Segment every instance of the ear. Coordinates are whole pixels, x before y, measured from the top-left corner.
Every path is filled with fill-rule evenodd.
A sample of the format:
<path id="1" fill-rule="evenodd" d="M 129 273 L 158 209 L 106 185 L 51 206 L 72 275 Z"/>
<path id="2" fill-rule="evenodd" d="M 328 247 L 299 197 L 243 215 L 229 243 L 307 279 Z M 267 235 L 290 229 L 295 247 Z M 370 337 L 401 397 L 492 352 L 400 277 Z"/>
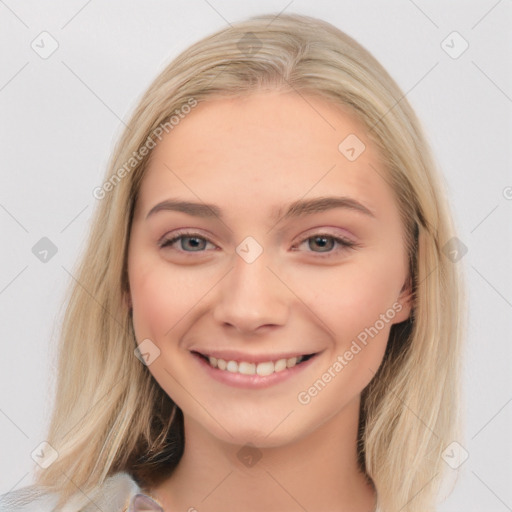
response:
<path id="1" fill-rule="evenodd" d="M 412 280 L 410 276 L 408 276 L 401 290 L 396 302 L 400 305 L 396 307 L 397 314 L 395 315 L 393 323 L 399 323 L 404 321 L 410 318 L 414 305 L 414 299 L 412 289 Z"/>
<path id="2" fill-rule="evenodd" d="M 128 290 L 123 293 L 123 299 L 127 309 L 132 309 L 133 304 L 132 306 L 131 294 L 129 290 Z"/>

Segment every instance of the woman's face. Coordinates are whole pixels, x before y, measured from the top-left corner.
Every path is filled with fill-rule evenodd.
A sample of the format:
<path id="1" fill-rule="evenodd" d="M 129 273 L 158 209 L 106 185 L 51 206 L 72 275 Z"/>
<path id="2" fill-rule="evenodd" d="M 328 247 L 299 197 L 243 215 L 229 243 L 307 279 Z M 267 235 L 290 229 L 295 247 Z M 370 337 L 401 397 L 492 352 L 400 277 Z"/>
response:
<path id="1" fill-rule="evenodd" d="M 322 99 L 293 93 L 259 92 L 244 98 L 217 99 L 198 105 L 158 143 L 141 185 L 131 230 L 128 265 L 133 321 L 137 342 L 149 353 L 148 370 L 188 418 L 219 439 L 233 443 L 275 446 L 303 437 L 356 403 L 364 387 L 369 383 L 381 363 L 392 324 L 406 320 L 411 310 L 403 287 L 407 278 L 408 262 L 398 208 L 378 155 L 360 122 Z M 293 367 L 294 357 L 317 354 Z M 222 359 L 214 369 L 203 356 Z"/>

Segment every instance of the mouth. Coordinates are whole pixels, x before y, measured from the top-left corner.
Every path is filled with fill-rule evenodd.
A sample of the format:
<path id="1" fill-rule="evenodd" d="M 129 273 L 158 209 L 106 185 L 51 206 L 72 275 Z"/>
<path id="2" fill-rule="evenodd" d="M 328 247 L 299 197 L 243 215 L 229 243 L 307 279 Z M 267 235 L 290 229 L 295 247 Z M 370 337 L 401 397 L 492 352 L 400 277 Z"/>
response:
<path id="1" fill-rule="evenodd" d="M 312 358 L 318 355 L 318 353 L 313 353 L 286 358 L 281 358 L 272 360 L 257 362 L 259 363 L 241 360 L 237 361 L 218 358 L 195 351 L 190 351 L 195 355 L 205 361 L 211 367 L 221 371 L 226 372 L 244 375 L 255 375 L 263 377 L 282 372 L 285 370 L 299 366 Z"/>

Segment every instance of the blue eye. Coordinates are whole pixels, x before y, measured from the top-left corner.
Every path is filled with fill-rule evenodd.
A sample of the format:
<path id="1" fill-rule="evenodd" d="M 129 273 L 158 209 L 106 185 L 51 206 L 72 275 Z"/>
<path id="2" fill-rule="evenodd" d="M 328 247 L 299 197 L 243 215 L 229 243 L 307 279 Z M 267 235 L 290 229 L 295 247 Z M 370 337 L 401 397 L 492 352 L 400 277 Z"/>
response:
<path id="1" fill-rule="evenodd" d="M 343 251 L 349 250 L 358 246 L 355 242 L 344 238 L 322 233 L 320 233 L 304 238 L 298 245 L 298 246 L 311 241 L 319 247 L 320 251 L 311 250 L 306 252 L 316 253 L 321 257 L 329 257 Z M 180 232 L 170 239 L 165 239 L 159 243 L 159 248 L 170 248 L 178 242 L 181 242 L 180 248 L 174 248 L 176 251 L 184 253 L 201 253 L 205 252 L 205 245 L 209 243 L 214 245 L 210 240 L 196 233 L 190 232 Z M 309 247 L 315 247 L 310 242 Z"/>
<path id="2" fill-rule="evenodd" d="M 327 234 L 315 234 L 304 239 L 299 245 L 299 246 L 306 242 L 310 242 L 309 243 L 308 247 L 312 247 L 311 240 L 315 244 L 321 249 L 318 253 L 325 253 L 329 255 L 337 252 L 341 250 L 344 250 L 352 248 L 356 245 L 353 241 L 343 238 Z M 333 251 L 328 249 L 336 246 L 338 244 L 338 249 Z M 306 251 L 309 252 L 317 252 L 315 251 Z"/>
<path id="3" fill-rule="evenodd" d="M 203 246 L 202 242 L 211 242 L 205 238 L 195 233 L 179 233 L 179 234 L 170 239 L 165 240 L 164 239 L 160 245 L 161 248 L 169 247 L 173 245 L 178 241 L 181 241 L 181 249 L 185 252 L 202 252 L 201 248 Z M 184 240 L 187 239 L 193 243 L 189 246 L 194 250 L 188 251 L 184 249 Z"/>

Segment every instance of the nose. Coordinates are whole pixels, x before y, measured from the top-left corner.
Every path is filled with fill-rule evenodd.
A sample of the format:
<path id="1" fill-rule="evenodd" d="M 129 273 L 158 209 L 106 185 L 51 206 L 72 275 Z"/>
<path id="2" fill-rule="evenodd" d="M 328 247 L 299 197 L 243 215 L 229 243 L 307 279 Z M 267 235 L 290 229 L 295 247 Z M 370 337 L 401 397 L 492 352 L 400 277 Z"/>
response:
<path id="1" fill-rule="evenodd" d="M 222 281 L 214 308 L 213 316 L 216 321 L 224 327 L 232 327 L 241 333 L 248 334 L 253 334 L 265 327 L 276 326 L 281 326 L 286 323 L 289 312 L 289 291 L 279 276 L 279 272 L 273 269 L 268 268 L 268 260 L 263 252 L 255 261 L 249 263 L 235 253 L 233 267 Z"/>

